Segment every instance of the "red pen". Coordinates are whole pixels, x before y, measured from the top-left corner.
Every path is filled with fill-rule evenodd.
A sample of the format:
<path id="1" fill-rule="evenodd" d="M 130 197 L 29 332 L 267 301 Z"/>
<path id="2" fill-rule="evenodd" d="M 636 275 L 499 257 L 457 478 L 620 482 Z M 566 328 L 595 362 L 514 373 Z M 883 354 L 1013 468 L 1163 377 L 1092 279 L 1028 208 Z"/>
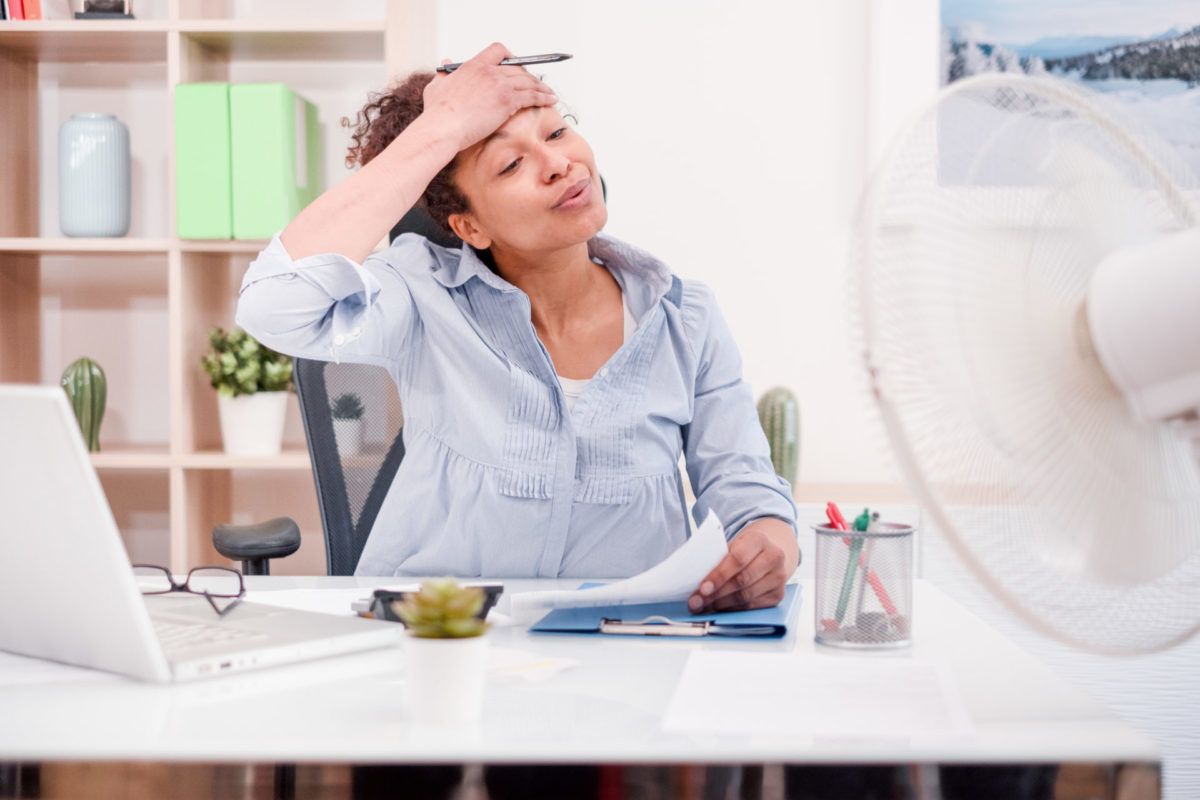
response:
<path id="1" fill-rule="evenodd" d="M 832 502 L 827 502 L 827 516 L 833 527 L 839 530 L 849 530 L 849 527 L 836 504 Z"/>

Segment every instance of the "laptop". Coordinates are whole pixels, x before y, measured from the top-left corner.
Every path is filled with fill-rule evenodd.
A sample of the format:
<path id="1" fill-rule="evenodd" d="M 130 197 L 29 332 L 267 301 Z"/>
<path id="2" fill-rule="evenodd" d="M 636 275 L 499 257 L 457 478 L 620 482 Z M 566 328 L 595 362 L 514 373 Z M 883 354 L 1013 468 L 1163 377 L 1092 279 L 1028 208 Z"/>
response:
<path id="1" fill-rule="evenodd" d="M 152 682 L 182 681 L 399 644 L 403 626 L 394 623 L 316 613 L 242 602 L 220 617 L 204 597 L 182 592 L 144 597 L 64 391 L 60 387 L 0 384 L 0 650 L 118 673 Z"/>

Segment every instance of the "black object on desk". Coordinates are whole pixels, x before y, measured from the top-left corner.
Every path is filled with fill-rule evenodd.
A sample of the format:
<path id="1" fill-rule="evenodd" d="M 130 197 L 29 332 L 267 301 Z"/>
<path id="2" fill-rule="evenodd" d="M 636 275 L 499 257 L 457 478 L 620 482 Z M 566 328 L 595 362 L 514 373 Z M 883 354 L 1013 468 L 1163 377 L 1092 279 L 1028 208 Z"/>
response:
<path id="1" fill-rule="evenodd" d="M 365 612 L 376 619 L 404 623 L 392 608 L 392 602 L 403 600 L 416 589 L 406 590 L 377 589 L 373 593 Z M 464 586 L 481 588 L 484 592 L 484 602 L 477 616 L 481 620 L 486 618 L 488 613 L 495 605 L 503 591 L 503 585 L 496 583 L 464 584 Z M 364 611 L 356 607 L 355 610 Z"/>

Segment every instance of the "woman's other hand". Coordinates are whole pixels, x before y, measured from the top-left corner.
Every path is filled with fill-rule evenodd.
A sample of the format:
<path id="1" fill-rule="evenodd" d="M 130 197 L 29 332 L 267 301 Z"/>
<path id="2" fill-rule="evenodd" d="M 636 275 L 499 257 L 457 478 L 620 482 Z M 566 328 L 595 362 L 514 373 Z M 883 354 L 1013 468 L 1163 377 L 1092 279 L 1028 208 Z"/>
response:
<path id="1" fill-rule="evenodd" d="M 784 598 L 787 580 L 799 564 L 799 549 L 793 528 L 781 520 L 773 518 L 761 518 L 748 523 L 729 543 L 729 552 L 703 580 L 687 602 L 692 613 L 705 613 L 763 608 L 776 605 Z"/>
<path id="2" fill-rule="evenodd" d="M 437 74 L 423 91 L 424 110 L 422 115 L 427 123 L 435 123 L 450 135 L 458 137 L 458 151 L 466 149 L 495 131 L 514 114 L 524 108 L 536 106 L 553 106 L 559 99 L 546 84 L 520 66 L 501 66 L 499 61 L 512 55 L 504 45 L 495 42 L 450 74 Z"/>

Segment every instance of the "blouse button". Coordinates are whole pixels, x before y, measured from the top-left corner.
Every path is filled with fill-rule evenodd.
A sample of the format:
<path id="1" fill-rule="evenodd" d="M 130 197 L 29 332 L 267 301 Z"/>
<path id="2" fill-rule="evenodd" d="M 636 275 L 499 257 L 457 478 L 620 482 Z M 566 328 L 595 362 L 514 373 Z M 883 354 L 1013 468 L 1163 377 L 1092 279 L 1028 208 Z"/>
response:
<path id="1" fill-rule="evenodd" d="M 606 377 L 609 371 L 608 367 L 604 367 L 600 369 L 599 374 L 602 377 Z"/>

